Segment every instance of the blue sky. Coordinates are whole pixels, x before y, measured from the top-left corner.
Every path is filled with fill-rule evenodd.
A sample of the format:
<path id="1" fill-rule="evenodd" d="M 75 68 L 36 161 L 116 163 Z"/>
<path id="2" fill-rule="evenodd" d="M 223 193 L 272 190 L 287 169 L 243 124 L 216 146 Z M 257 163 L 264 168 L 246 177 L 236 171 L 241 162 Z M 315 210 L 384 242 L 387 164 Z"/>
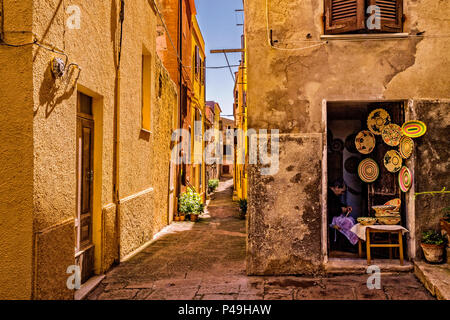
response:
<path id="1" fill-rule="evenodd" d="M 242 26 L 235 25 L 243 22 L 243 12 L 235 12 L 236 9 L 243 9 L 242 0 L 196 0 L 197 18 L 204 38 L 206 43 L 207 59 L 207 66 L 226 66 L 227 64 L 223 54 L 210 54 L 210 50 L 215 49 L 233 49 L 241 47 L 241 37 L 243 30 Z M 234 83 L 228 68 L 221 69 L 208 69 L 206 76 L 206 99 L 216 101 L 220 104 L 224 115 L 233 115 L 233 93 Z M 240 53 L 228 53 L 228 58 L 231 65 L 238 65 L 241 57 Z M 237 71 L 237 68 L 233 68 L 233 72 Z"/>

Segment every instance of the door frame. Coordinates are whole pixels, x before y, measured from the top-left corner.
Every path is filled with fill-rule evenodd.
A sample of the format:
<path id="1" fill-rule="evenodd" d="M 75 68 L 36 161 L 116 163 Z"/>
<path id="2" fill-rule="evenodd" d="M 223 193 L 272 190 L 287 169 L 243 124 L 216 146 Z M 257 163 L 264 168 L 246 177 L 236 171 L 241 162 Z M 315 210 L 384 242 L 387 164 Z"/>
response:
<path id="1" fill-rule="evenodd" d="M 95 273 L 95 245 L 93 240 L 94 238 L 94 178 L 95 166 L 94 162 L 95 142 L 95 123 L 92 115 L 82 113 L 77 111 L 76 121 L 77 125 L 76 144 L 77 155 L 76 160 L 76 187 L 77 185 L 76 194 L 77 203 L 76 220 L 76 248 L 75 257 L 76 259 L 80 257 L 81 264 L 83 267 L 85 259 L 92 259 L 91 264 L 91 270 L 87 272 L 91 273 L 91 278 Z M 82 182 L 85 178 L 82 173 L 83 169 L 83 164 L 79 161 L 83 161 L 83 155 L 82 144 L 79 139 L 83 139 L 83 128 L 87 126 L 88 123 L 91 130 L 90 141 L 90 153 L 89 158 L 90 166 L 89 181 L 90 179 L 89 194 L 89 207 L 90 215 L 89 240 L 87 245 L 81 243 L 82 212 Z M 93 103 L 91 103 L 91 108 L 93 108 Z M 77 100 L 79 100 L 78 95 L 77 93 Z M 83 269 L 81 274 L 84 274 Z M 91 258 L 88 257 L 92 254 Z M 85 282 L 89 279 L 85 279 Z"/>
<path id="2" fill-rule="evenodd" d="M 328 132 L 328 108 L 329 104 L 334 103 L 386 103 L 393 102 L 397 103 L 402 102 L 404 107 L 405 121 L 407 121 L 415 119 L 414 101 L 411 99 L 361 100 L 330 100 L 322 99 L 322 139 L 323 143 L 322 158 L 322 193 L 321 198 L 322 206 L 322 218 L 321 247 L 323 264 L 327 264 L 329 261 L 329 256 L 328 251 L 329 247 L 328 240 L 328 210 L 327 206 L 328 192 L 328 156 L 327 152 L 328 146 L 327 136 Z M 405 197 L 406 201 L 405 205 L 406 215 L 405 213 L 406 219 L 405 223 L 409 232 L 406 236 L 406 241 L 409 260 L 416 259 L 417 249 L 415 241 L 416 237 L 415 232 L 415 201 L 414 199 L 415 189 L 413 184 L 409 192 Z M 416 160 L 414 152 L 410 159 L 405 162 L 409 169 L 415 172 L 415 166 Z"/>
<path id="3" fill-rule="evenodd" d="M 110 210 L 111 204 L 103 205 L 102 200 L 103 182 L 103 116 L 104 100 L 103 96 L 91 90 L 78 82 L 75 106 L 76 110 L 76 118 L 78 115 L 78 92 L 90 96 L 92 99 L 92 115 L 87 115 L 89 119 L 94 120 L 93 168 L 94 173 L 93 182 L 93 192 L 92 199 L 93 203 L 92 222 L 92 242 L 94 246 L 94 271 L 95 275 L 105 272 L 104 257 L 104 246 L 103 248 L 105 233 L 105 213 Z"/>

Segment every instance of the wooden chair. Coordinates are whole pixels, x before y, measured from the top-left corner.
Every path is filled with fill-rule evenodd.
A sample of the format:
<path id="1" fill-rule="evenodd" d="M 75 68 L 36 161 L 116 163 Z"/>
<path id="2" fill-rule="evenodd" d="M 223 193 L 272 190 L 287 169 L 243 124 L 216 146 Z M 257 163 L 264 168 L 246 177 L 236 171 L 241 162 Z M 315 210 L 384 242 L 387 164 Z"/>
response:
<path id="1" fill-rule="evenodd" d="M 392 259 L 392 248 L 399 248 L 399 253 L 400 265 L 404 265 L 403 237 L 402 230 L 396 230 L 392 231 L 371 229 L 369 226 L 366 230 L 366 245 L 367 261 L 368 265 L 371 265 L 371 248 L 390 248 L 390 259 Z M 389 243 L 371 243 L 371 235 L 376 233 L 380 233 L 389 234 Z M 397 234 L 398 238 L 398 243 L 391 244 L 391 234 Z M 361 259 L 363 255 L 362 248 L 362 242 L 360 239 L 359 244 L 359 256 Z"/>

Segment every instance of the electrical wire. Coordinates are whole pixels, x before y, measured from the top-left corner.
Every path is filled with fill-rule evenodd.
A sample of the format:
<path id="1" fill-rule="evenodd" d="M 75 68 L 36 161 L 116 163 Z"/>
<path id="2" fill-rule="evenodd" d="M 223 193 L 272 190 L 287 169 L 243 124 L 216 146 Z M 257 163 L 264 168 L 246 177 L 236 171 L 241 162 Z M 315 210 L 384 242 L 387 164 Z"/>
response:
<path id="1" fill-rule="evenodd" d="M 183 64 L 182 60 L 179 55 L 178 52 L 177 48 L 175 46 L 169 31 L 165 22 L 165 20 L 156 3 L 155 0 L 152 0 L 154 6 L 159 17 L 160 21 L 161 21 L 169 39 L 169 41 L 174 51 L 173 55 L 175 55 L 176 56 L 179 63 L 183 68 L 193 68 L 193 66 L 187 66 Z M 241 65 L 227 65 L 225 66 L 215 66 L 209 67 L 205 66 L 200 68 L 204 69 L 223 69 L 233 67 L 238 67 Z"/>
<path id="2" fill-rule="evenodd" d="M 295 51 L 307 49 L 317 47 L 328 44 L 328 40 L 332 40 L 334 39 L 329 39 L 325 41 L 323 40 L 299 40 L 295 42 L 302 42 L 317 43 L 317 44 L 305 47 L 295 48 L 282 48 L 274 46 L 271 41 L 270 31 L 269 24 L 269 0 L 265 0 L 266 20 L 266 26 L 267 40 L 270 47 L 277 50 L 288 51 Z M 403 38 L 391 38 L 369 39 L 365 38 L 357 39 L 339 39 L 339 41 L 345 41 L 349 42 L 360 41 L 368 41 L 391 40 L 403 40 L 416 37 L 423 38 L 450 38 L 450 35 L 430 35 L 428 36 L 420 34 L 414 35 L 408 33 L 408 36 Z"/>
<path id="3" fill-rule="evenodd" d="M 274 49 L 285 51 L 296 51 L 305 50 L 311 48 L 317 47 L 328 44 L 328 41 L 322 41 L 308 40 L 304 40 L 304 42 L 316 42 L 317 44 L 305 47 L 295 48 L 282 48 L 273 46 L 273 45 L 270 38 L 269 17 L 269 0 L 265 0 L 266 22 L 266 26 L 267 40 L 270 47 Z"/>
<path id="4" fill-rule="evenodd" d="M 54 48 L 50 48 L 45 45 L 42 44 L 35 38 L 33 42 L 26 43 L 20 44 L 12 44 L 7 42 L 3 40 L 0 41 L 0 47 L 1 45 L 9 47 L 19 48 L 32 45 L 35 45 L 47 51 L 61 55 L 65 57 L 66 59 L 66 64 L 69 60 L 69 58 L 67 54 L 61 51 Z M 82 69 L 77 63 L 71 62 L 73 63 L 68 64 L 66 68 L 67 72 L 69 70 L 71 66 L 74 66 L 80 70 L 80 73 Z"/>

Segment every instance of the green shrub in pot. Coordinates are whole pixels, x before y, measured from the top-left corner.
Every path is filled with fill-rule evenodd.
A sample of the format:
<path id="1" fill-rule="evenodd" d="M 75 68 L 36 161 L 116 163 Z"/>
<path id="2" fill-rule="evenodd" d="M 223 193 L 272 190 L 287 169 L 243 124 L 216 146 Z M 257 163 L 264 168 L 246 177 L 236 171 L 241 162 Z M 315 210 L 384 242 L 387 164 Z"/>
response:
<path id="1" fill-rule="evenodd" d="M 421 246 L 423 250 L 426 260 L 431 263 L 442 263 L 444 255 L 444 251 L 447 239 L 442 235 L 434 230 L 430 230 L 423 233 L 422 237 Z"/>

